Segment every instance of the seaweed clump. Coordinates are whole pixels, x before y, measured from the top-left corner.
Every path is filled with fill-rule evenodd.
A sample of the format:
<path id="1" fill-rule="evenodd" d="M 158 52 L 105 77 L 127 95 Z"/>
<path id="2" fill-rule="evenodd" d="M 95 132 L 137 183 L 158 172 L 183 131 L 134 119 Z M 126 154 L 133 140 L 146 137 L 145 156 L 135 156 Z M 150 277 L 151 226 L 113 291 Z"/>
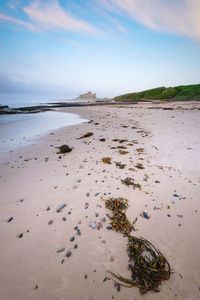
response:
<path id="1" fill-rule="evenodd" d="M 135 183 L 134 179 L 129 177 L 126 178 L 122 180 L 121 179 L 122 184 L 123 184 L 129 187 L 129 186 L 133 186 L 133 189 L 138 188 L 140 191 L 142 189 L 141 185 L 139 183 Z"/>
<path id="2" fill-rule="evenodd" d="M 123 164 L 120 162 L 115 161 L 116 168 L 117 167 L 120 169 L 124 169 L 126 166 L 126 164 Z"/>
<path id="3" fill-rule="evenodd" d="M 126 211 L 128 207 L 128 200 L 121 198 L 111 198 L 105 201 L 105 206 L 113 212 L 113 216 L 111 217 L 111 221 L 112 229 L 116 231 L 120 231 L 122 233 L 128 238 L 127 251 L 129 259 L 129 263 L 128 268 L 131 272 L 131 278 L 126 278 L 119 274 L 109 271 L 112 276 L 117 280 L 124 286 L 129 287 L 137 286 L 139 289 L 141 294 L 144 294 L 150 291 L 159 292 L 159 287 L 164 280 L 169 280 L 171 272 L 170 266 L 167 260 L 161 252 L 156 248 L 147 240 L 143 238 L 139 238 L 131 235 L 130 233 L 133 228 L 129 221 L 126 217 Z"/>
<path id="4" fill-rule="evenodd" d="M 107 164 L 111 164 L 111 157 L 104 157 L 101 159 L 103 163 Z"/>
<path id="5" fill-rule="evenodd" d="M 111 220 L 112 229 L 120 232 L 124 234 L 126 234 L 130 233 L 133 228 L 133 227 L 127 218 L 125 213 L 128 206 L 128 200 L 121 198 L 119 198 L 115 199 L 111 198 L 107 200 L 106 200 L 105 204 L 106 208 L 110 209 L 113 213 L 113 216 L 110 218 Z"/>

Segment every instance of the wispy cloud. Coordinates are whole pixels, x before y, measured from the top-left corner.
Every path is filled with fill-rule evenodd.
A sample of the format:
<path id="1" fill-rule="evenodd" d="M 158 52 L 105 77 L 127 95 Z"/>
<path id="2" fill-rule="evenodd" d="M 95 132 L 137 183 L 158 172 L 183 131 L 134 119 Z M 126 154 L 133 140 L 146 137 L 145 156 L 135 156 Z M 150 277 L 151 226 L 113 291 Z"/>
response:
<path id="1" fill-rule="evenodd" d="M 34 0 L 28 5 L 22 8 L 23 11 L 28 21 L 26 21 L 4 14 L 0 14 L 0 20 L 10 22 L 20 26 L 26 27 L 28 29 L 33 30 L 37 28 L 39 30 L 54 30 L 58 29 L 77 32 L 82 33 L 95 34 L 99 31 L 97 29 L 86 21 L 75 17 L 69 14 L 60 4 L 58 0 L 50 0 L 44 1 L 38 0 Z"/>
<path id="2" fill-rule="evenodd" d="M 114 9 L 115 11 L 117 10 L 126 14 L 138 22 L 149 28 L 154 30 L 161 31 L 170 32 L 187 36 L 198 39 L 200 39 L 200 0 L 176 0 L 172 1 L 154 0 L 102 0 L 106 8 L 110 10 Z"/>
<path id="3" fill-rule="evenodd" d="M 30 4 L 30 5 L 23 8 L 24 11 L 30 19 L 38 25 L 45 29 L 59 29 L 57 28 L 64 29 L 79 32 L 93 33 L 96 31 L 95 28 L 85 21 L 83 20 L 78 19 L 72 16 L 68 13 L 62 8 L 57 0 L 50 0 L 52 1 L 44 2 L 40 1 L 36 1 Z"/>
<path id="4" fill-rule="evenodd" d="M 35 25 L 30 22 L 21 20 L 14 17 L 8 16 L 9 15 L 0 14 L 0 20 L 3 21 L 12 23 L 19 26 L 22 26 L 28 29 L 33 31 L 37 29 L 36 28 Z"/>

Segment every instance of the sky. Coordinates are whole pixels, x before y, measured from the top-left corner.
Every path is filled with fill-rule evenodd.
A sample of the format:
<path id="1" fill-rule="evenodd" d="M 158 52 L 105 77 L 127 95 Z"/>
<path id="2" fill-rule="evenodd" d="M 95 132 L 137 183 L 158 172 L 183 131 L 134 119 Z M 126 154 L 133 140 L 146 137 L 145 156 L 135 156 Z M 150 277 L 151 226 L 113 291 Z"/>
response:
<path id="1" fill-rule="evenodd" d="M 200 0 L 194 0 L 44 0 L 0 0 L 0 94 L 12 93 L 60 95 L 68 97 L 76 96 L 90 90 L 97 93 L 98 97 L 110 97 L 129 92 L 133 92 L 160 86 L 170 86 L 200 83 Z"/>

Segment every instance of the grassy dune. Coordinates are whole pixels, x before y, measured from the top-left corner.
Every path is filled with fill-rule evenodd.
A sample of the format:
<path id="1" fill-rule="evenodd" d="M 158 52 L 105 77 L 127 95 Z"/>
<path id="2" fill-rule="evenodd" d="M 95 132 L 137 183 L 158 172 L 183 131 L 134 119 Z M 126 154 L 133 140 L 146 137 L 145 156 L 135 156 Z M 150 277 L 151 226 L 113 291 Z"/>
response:
<path id="1" fill-rule="evenodd" d="M 159 100 L 173 100 L 177 101 L 182 100 L 200 100 L 200 84 L 195 84 L 197 85 L 184 85 L 173 87 L 160 87 L 143 91 L 134 93 L 130 93 L 121 95 L 114 98 L 114 100 L 119 101 L 132 101 L 136 100 L 139 101 L 152 99 Z"/>

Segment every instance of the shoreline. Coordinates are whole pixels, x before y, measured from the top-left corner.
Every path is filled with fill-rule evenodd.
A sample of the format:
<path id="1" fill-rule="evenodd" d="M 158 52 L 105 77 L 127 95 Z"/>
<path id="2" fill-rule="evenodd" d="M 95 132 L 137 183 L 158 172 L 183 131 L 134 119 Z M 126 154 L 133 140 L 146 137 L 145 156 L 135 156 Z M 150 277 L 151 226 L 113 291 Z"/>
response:
<path id="1" fill-rule="evenodd" d="M 176 104 L 161 104 L 161 108 L 170 107 L 174 110 L 150 109 L 152 103 L 123 106 L 106 106 L 59 109 L 94 121 L 59 129 L 50 134 L 40 137 L 36 143 L 10 153 L 8 159 L 1 162 L 0 239 L 1 262 L 0 283 L 2 299 L 46 299 L 50 300 L 65 299 L 81 300 L 140 299 L 156 300 L 173 299 L 186 299 L 195 300 L 199 298 L 199 285 L 200 269 L 198 263 L 200 249 L 199 234 L 197 229 L 200 225 L 199 215 L 200 211 L 200 204 L 198 197 L 200 190 L 200 167 L 198 158 L 200 149 L 200 143 L 198 137 L 200 133 L 200 113 L 198 104 L 192 103 Z M 116 290 L 112 280 L 103 280 L 108 277 L 107 269 L 117 272 L 129 277 L 126 243 L 121 235 L 106 228 L 109 222 L 103 200 L 110 197 L 123 197 L 129 200 L 128 216 L 130 220 L 138 219 L 135 225 L 137 237 L 141 236 L 151 241 L 168 259 L 174 271 L 170 279 L 162 284 L 160 293 L 150 293 L 141 297 L 137 288 L 129 289 L 122 287 L 120 293 Z M 120 180 L 127 177 L 132 177 L 142 186 L 142 190 L 124 186 Z M 64 143 L 72 147 L 72 152 L 59 156 L 57 147 Z M 88 224 L 101 221 L 103 227 L 99 230 L 91 228 Z M 111 157 L 112 165 L 107 165 L 100 161 L 104 157 Z M 139 215 L 146 209 L 151 217 L 147 220 Z M 84 139 L 77 139 L 87 132 L 94 133 L 91 137 Z M 119 145 L 126 147 L 127 154 L 119 154 Z M 125 169 L 117 169 L 115 161 L 125 164 Z M 55 212 L 60 204 L 67 204 L 60 213 Z M 121 144 L 112 139 L 123 139 L 128 140 Z M 140 170 L 135 166 L 140 162 L 144 168 Z M 81 236 L 74 229 L 77 225 L 80 230 Z M 144 148 L 144 152 L 140 154 L 137 148 Z M 72 252 L 69 258 L 65 256 L 68 251 Z M 10 223 L 6 222 L 10 217 L 14 217 Z M 106 138 L 104 142 L 98 139 Z M 22 238 L 17 237 L 22 232 Z M 73 236 L 75 241 L 69 241 Z M 62 248 L 66 249 L 57 253 Z"/>

